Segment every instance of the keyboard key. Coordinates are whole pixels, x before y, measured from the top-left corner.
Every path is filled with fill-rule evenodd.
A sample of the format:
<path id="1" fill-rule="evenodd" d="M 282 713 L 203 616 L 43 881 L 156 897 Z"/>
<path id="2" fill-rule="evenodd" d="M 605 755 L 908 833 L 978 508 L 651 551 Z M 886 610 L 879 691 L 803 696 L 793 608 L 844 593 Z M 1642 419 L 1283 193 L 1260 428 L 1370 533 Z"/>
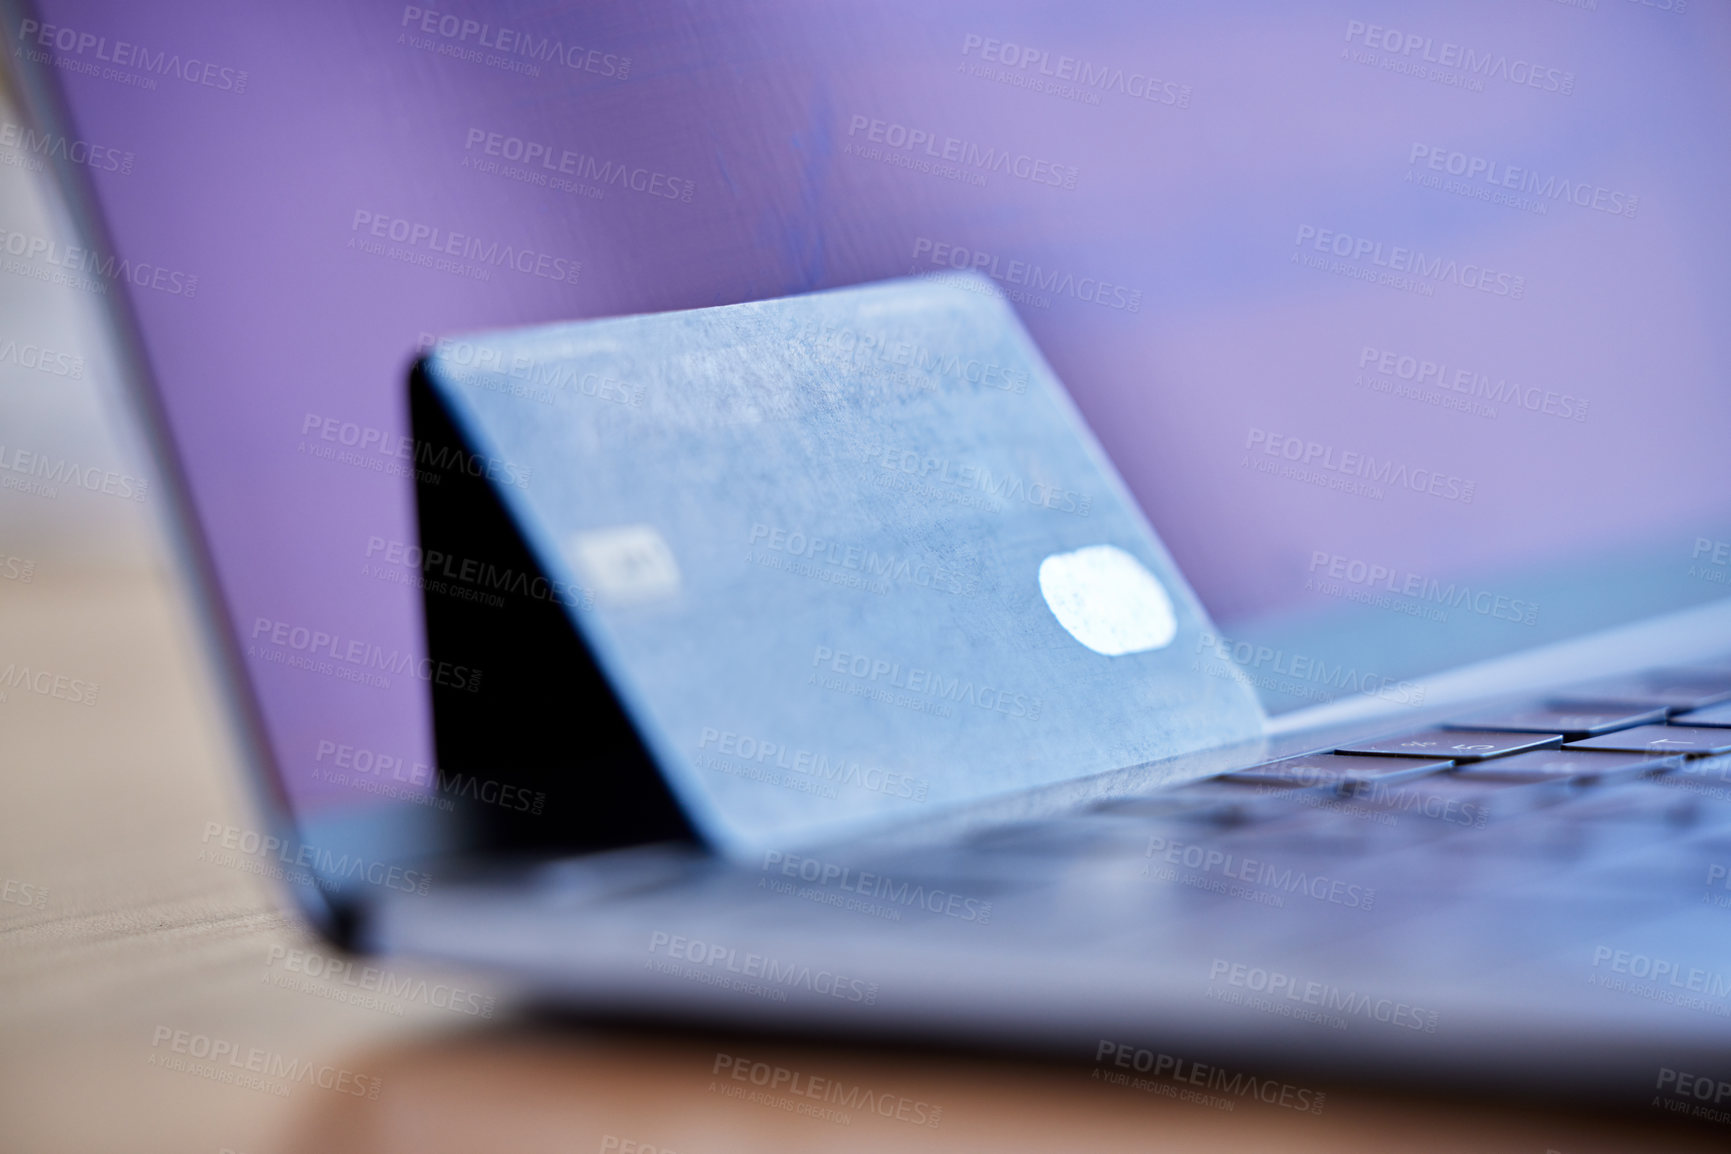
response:
<path id="1" fill-rule="evenodd" d="M 1648 725 L 1569 743 L 1565 748 L 1573 750 L 1601 750 L 1697 756 L 1731 751 L 1731 730 L 1680 725 Z"/>
<path id="2" fill-rule="evenodd" d="M 1485 730 L 1454 730 L 1440 728 L 1386 738 L 1357 742 L 1337 748 L 1336 752 L 1348 755 L 1378 755 L 1383 756 L 1445 758 L 1456 761 L 1471 761 L 1503 756 L 1524 751 L 1558 746 L 1563 740 L 1562 734 L 1553 732 L 1538 734 L 1500 732 Z"/>
<path id="3" fill-rule="evenodd" d="M 1290 804 L 1283 795 L 1305 792 L 1297 782 L 1263 783 L 1232 783 L 1214 779 L 1205 780 L 1140 796 L 1112 798 L 1095 803 L 1089 811 L 1098 815 L 1130 818 L 1163 819 L 1231 826 L 1290 813 Z"/>
<path id="4" fill-rule="evenodd" d="M 1340 788 L 1349 805 L 1379 811 L 1398 819 L 1423 819 L 1463 828 L 1482 828 L 1488 821 L 1513 816 L 1566 799 L 1568 787 L 1555 781 L 1525 782 L 1469 779 L 1457 773 L 1446 773 L 1412 781 L 1391 783 L 1376 781 L 1349 784 Z"/>
<path id="5" fill-rule="evenodd" d="M 1731 703 L 1723 703 L 1716 706 L 1691 711 L 1674 716 L 1675 723 L 1681 725 L 1731 728 Z"/>
<path id="6" fill-rule="evenodd" d="M 1608 783 L 1636 778 L 1676 767 L 1682 763 L 1681 757 L 1655 757 L 1642 753 L 1632 753 L 1559 749 L 1534 751 L 1504 758 L 1465 764 L 1453 772 L 1456 778 L 1475 780 L 1534 781 L 1564 780 L 1582 783 Z"/>
<path id="7" fill-rule="evenodd" d="M 1221 775 L 1220 780 L 1238 783 L 1305 786 L 1335 786 L 1349 780 L 1393 780 L 1410 778 L 1447 769 L 1452 764 L 1452 760 L 1404 757 L 1351 756 L 1323 753 L 1274 761 Z"/>
<path id="8" fill-rule="evenodd" d="M 1568 710 L 1542 707 L 1511 711 L 1492 712 L 1456 719 L 1445 724 L 1445 729 L 1457 729 L 1560 734 L 1567 740 L 1577 740 L 1643 724 L 1662 723 L 1667 715 L 1663 708 L 1639 709 Z"/>

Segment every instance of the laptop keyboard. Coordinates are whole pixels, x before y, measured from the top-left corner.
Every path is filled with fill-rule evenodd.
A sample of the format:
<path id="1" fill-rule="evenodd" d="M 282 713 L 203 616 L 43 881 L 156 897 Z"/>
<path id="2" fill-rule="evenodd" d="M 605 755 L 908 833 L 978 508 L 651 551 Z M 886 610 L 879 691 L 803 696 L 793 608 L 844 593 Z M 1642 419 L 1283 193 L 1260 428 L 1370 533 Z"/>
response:
<path id="1" fill-rule="evenodd" d="M 685 883 L 667 888 L 665 917 L 721 940 L 790 942 L 846 958 L 861 971 L 893 963 L 903 945 L 932 951 L 933 965 L 1022 959 L 1078 989 L 1131 972 L 1139 982 L 1124 1009 L 1245 1028 L 1245 1014 L 1287 1005 L 1218 1002 L 1220 967 L 1260 967 L 1318 987 L 1438 1009 L 1446 1031 L 1478 1029 L 1486 1004 L 1568 1022 L 1589 1011 L 1609 1021 L 1660 1012 L 1689 1027 L 1699 1012 L 1658 1000 L 1690 991 L 1603 986 L 1618 953 L 1663 959 L 1679 973 L 1722 974 L 1731 894 L 1731 755 L 1729 667 L 1722 671 L 1664 671 L 1574 692 L 1474 706 L 1447 720 L 1236 768 L 1179 786 L 1102 798 L 1064 813 L 979 826 L 970 832 L 766 856 L 760 869 L 729 867 L 701 875 L 697 894 Z M 1370 1035 L 1378 1026 L 1354 1018 L 1349 1029 Z"/>
<path id="2" fill-rule="evenodd" d="M 1347 742 L 1316 752 L 1273 760 L 1158 792 L 1100 800 L 1078 814 L 989 828 L 969 838 L 969 853 L 1054 860 L 1142 857 L 1154 865 L 1206 874 L 1210 863 L 1232 853 L 1282 854 L 1282 863 L 1339 869 L 1351 858 L 1359 876 L 1375 876 L 1385 891 L 1464 894 L 1509 881 L 1495 863 L 1522 860 L 1521 879 L 1537 879 L 1530 863 L 1551 863 L 1561 875 L 1585 874 L 1629 855 L 1687 838 L 1731 832 L 1731 687 L 1731 670 L 1656 670 L 1640 676 L 1584 686 L 1550 697 L 1493 704 L 1435 726 Z M 1494 863 L 1486 870 L 1468 865 L 1472 858 Z"/>
<path id="3" fill-rule="evenodd" d="M 1278 957 L 1345 980 L 1442 978 L 1467 963 L 1520 969 L 1567 948 L 1579 952 L 1671 918 L 1715 930 L 1719 913 L 1702 891 L 1712 863 L 1731 863 L 1731 755 L 1731 724 L 1697 724 L 1696 709 L 1723 719 L 1731 683 L 1731 666 L 1722 671 L 1663 671 L 1570 694 L 1493 703 L 1446 721 L 1241 767 L 1176 787 L 1103 798 L 1061 815 L 993 823 L 955 840 L 832 847 L 795 880 L 781 867 L 718 874 L 713 882 L 734 899 L 750 894 L 751 916 L 723 901 L 732 928 L 779 927 L 819 906 L 869 938 L 887 915 L 935 945 L 970 951 L 999 936 L 1005 949 L 1050 949 L 1062 956 L 1145 957 L 1178 972 L 1203 973 L 1213 957 Z M 891 892 L 958 894 L 992 905 L 991 921 L 964 920 L 917 902 L 867 901 L 869 921 L 851 906 L 863 877 Z M 837 887 L 823 879 L 845 868 Z"/>

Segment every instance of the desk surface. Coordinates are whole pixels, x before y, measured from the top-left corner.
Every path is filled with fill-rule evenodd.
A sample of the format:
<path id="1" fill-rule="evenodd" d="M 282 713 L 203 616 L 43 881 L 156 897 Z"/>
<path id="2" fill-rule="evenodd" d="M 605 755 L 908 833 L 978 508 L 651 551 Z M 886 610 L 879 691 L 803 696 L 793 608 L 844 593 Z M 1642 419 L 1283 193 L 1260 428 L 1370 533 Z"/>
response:
<path id="1" fill-rule="evenodd" d="M 1661 1117 L 1599 1115 L 1584 1107 L 1492 1103 L 1331 1085 L 1320 1115 L 1240 1100 L 1228 1111 L 1100 1083 L 1076 1067 L 704 1034 L 652 1034 L 537 1023 L 517 1011 L 506 993 L 476 979 L 390 964 L 400 996 L 381 996 L 315 971 L 336 959 L 279 906 L 270 882 L 236 867 L 212 828 L 257 826 L 226 750 L 179 594 L 159 568 L 88 570 L 44 560 L 32 580 L 0 587 L 0 661 L 70 673 L 100 686 L 93 706 L 12 688 L 0 704 L 0 877 L 11 884 L 0 907 L 0 1149 L 11 1151 L 439 1152 L 460 1150 L 718 1154 L 728 1151 L 858 1150 L 1457 1151 L 1558 1152 L 1723 1149 L 1726 1133 L 1678 1127 Z M 726 1076 L 728 1064 L 757 1062 L 863 1089 L 855 1107 L 822 1115 L 794 1112 L 806 1103 Z M 448 1007 L 453 986 L 460 1008 L 495 1005 L 491 1020 Z"/>

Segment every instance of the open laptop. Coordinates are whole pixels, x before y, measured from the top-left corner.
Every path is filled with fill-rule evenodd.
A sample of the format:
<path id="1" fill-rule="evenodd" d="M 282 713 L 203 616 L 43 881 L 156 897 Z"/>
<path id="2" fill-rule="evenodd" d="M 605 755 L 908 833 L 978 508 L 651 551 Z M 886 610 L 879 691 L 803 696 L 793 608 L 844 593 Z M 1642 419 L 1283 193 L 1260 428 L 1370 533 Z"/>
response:
<path id="1" fill-rule="evenodd" d="M 1582 1088 L 1700 1111 L 1731 1107 L 1731 887 L 1731 606 L 1725 262 L 1729 14 L 1708 5 L 1261 5 L 1007 13 L 993 6 L 711 9 L 533 5 L 246 8 L 42 2 L 8 9 L 7 36 L 34 118 L 24 142 L 58 165 L 83 216 L 77 248 L 8 231 L 9 271 L 103 290 L 161 437 L 162 460 L 253 744 L 269 827 L 212 834 L 278 871 L 311 919 L 344 945 L 485 966 L 579 1011 L 1046 1048 L 1123 1079 L 1230 1095 L 1336 1072 Z M 658 681 L 617 676 L 636 651 L 606 618 L 609 563 L 694 583 L 681 542 L 577 531 L 563 577 L 536 535 L 584 494 L 542 507 L 552 423 L 524 420 L 494 454 L 511 386 L 461 389 L 467 353 L 530 341 L 529 366 L 589 365 L 566 321 L 643 315 L 659 326 L 566 389 L 605 417 L 657 412 L 667 387 L 642 361 L 676 314 L 728 330 L 705 354 L 735 380 L 793 346 L 740 338 L 738 303 L 808 310 L 864 293 L 980 318 L 980 341 L 1006 343 L 1051 420 L 990 426 L 975 402 L 853 461 L 889 475 L 964 432 L 982 454 L 1041 432 L 1095 490 L 1099 519 L 1061 507 L 1083 488 L 1047 482 L 1014 545 L 1035 562 L 1112 544 L 1167 595 L 1171 700 L 1104 678 L 1061 726 L 1018 686 L 992 685 L 995 748 L 952 742 L 953 783 L 891 762 L 926 757 L 935 714 L 862 691 L 844 646 L 804 637 L 818 718 L 876 718 L 875 785 L 835 794 L 806 825 L 813 743 L 715 721 L 676 751 L 645 721 Z M 645 488 L 699 488 L 768 560 L 737 613 L 775 628 L 842 579 L 728 494 L 744 475 L 772 494 L 816 458 L 717 455 L 705 473 L 651 437 L 640 451 Z M 492 525 L 545 584 L 502 601 L 426 535 L 450 524 Z M 921 562 L 963 584 L 1015 550 L 980 527 Z M 1059 665 L 1094 649 L 1036 581 L 1021 587 Z M 899 508 L 982 509 L 946 466 Z M 460 606 L 504 666 L 435 652 Z M 871 660 L 990 682 L 935 662 L 938 630 Z M 502 671 L 519 675 L 512 726 L 469 712 Z M 545 639 L 516 652 L 474 613 L 528 616 Z M 717 691 L 742 701 L 765 684 L 748 661 Z M 682 781 L 702 755 L 729 800 Z"/>

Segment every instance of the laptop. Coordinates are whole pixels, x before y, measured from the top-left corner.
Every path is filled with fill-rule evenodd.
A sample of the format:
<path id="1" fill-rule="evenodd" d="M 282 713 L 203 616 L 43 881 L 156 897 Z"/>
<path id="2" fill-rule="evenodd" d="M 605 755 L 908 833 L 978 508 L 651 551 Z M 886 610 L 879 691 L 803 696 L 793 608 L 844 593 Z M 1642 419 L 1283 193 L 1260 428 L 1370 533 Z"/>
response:
<path id="1" fill-rule="evenodd" d="M 1684 4 L 1094 6 L 1049 13 L 980 5 L 708 8 L 645 5 L 137 6 L 42 0 L 9 8 L 6 31 L 31 121 L 18 138 L 62 176 L 78 243 L 7 232 L 8 271 L 100 293 L 158 445 L 158 464 L 250 751 L 261 821 L 208 836 L 263 865 L 331 941 L 359 952 L 439 959 L 510 977 L 547 1004 L 583 1014 L 1033 1050 L 1075 1060 L 1114 1084 L 1311 1109 L 1335 1075 L 1584 1092 L 1711 1120 L 1731 1107 L 1731 633 L 1725 222 L 1731 13 Z"/>

